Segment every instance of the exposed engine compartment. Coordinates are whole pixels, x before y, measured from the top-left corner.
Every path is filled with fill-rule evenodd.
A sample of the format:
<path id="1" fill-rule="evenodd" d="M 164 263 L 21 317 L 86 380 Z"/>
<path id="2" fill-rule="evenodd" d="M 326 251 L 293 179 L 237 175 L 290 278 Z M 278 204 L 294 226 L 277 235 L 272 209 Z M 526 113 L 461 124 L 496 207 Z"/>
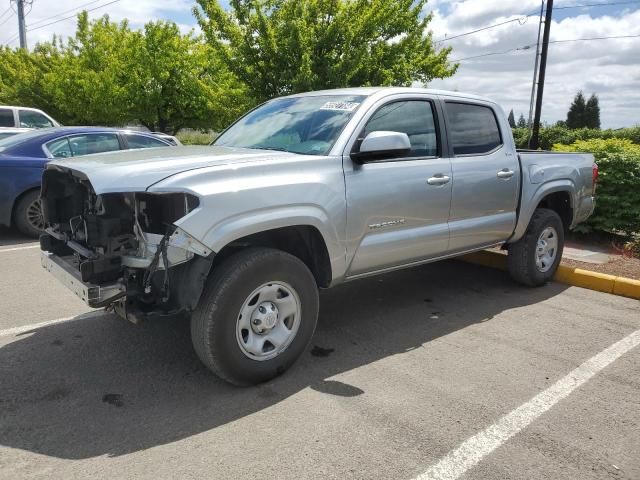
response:
<path id="1" fill-rule="evenodd" d="M 185 297 L 184 282 L 172 281 L 184 275 L 183 271 L 204 260 L 210 266 L 209 251 L 173 224 L 199 206 L 198 198 L 187 193 L 158 193 L 136 192 L 96 194 L 89 180 L 78 172 L 51 168 L 44 171 L 41 196 L 45 220 L 49 226 L 41 239 L 41 249 L 63 259 L 66 264 L 77 271 L 82 282 L 98 286 L 115 282 L 122 287 L 121 293 L 98 304 L 103 307 L 112 304 L 117 308 L 127 308 L 147 312 L 159 309 L 166 312 L 188 308 L 192 301 Z"/>

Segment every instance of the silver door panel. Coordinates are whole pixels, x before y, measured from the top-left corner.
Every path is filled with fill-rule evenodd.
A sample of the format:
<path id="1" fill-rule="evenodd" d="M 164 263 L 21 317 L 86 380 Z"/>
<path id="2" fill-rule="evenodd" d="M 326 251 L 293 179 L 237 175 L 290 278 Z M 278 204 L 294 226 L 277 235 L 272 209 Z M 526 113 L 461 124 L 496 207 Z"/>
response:
<path id="1" fill-rule="evenodd" d="M 451 197 L 451 182 L 440 185 L 429 185 L 426 180 L 437 175 L 451 176 L 450 159 L 429 158 L 365 164 L 346 171 L 348 252 L 354 252 L 347 258 L 350 265 L 347 276 L 380 269 L 390 265 L 443 255 L 448 249 L 448 220 Z"/>

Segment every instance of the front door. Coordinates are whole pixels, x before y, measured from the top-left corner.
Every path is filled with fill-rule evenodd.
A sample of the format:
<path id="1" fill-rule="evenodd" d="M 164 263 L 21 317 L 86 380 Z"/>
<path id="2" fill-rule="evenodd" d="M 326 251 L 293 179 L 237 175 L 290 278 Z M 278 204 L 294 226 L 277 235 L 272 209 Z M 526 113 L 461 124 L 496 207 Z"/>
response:
<path id="1" fill-rule="evenodd" d="M 411 143 L 411 151 L 406 157 L 382 159 L 360 165 L 345 155 L 344 163 L 347 199 L 347 261 L 349 265 L 347 276 L 352 277 L 424 260 L 445 254 L 448 248 L 449 232 L 447 223 L 450 209 L 452 180 L 450 158 L 442 158 L 442 143 L 435 105 L 432 100 L 411 98 L 390 100 L 374 109 L 359 134 L 359 139 L 374 131 L 391 131 L 407 133 Z"/>

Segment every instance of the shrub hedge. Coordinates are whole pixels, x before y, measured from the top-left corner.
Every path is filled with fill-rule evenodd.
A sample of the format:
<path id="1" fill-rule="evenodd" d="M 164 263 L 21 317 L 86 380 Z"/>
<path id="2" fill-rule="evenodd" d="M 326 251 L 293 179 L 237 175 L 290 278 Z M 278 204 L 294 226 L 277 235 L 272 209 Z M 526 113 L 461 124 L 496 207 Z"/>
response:
<path id="1" fill-rule="evenodd" d="M 603 139 L 577 140 L 570 144 L 553 144 L 553 150 L 560 151 L 589 152 L 594 154 L 599 168 L 599 177 L 596 195 L 596 208 L 592 217 L 585 223 L 578 227 L 578 231 L 584 232 L 597 231 L 620 233 L 630 236 L 640 231 L 640 144 L 634 143 L 628 139 L 609 138 Z"/>
<path id="2" fill-rule="evenodd" d="M 636 144 L 640 144 L 640 126 L 615 130 L 601 130 L 584 128 L 572 130 L 565 127 L 554 126 L 540 129 L 540 147 L 545 150 L 550 150 L 554 144 L 563 144 L 568 145 L 580 140 L 603 139 L 627 139 Z M 518 148 L 527 148 L 529 131 L 527 128 L 515 128 L 513 131 L 515 141 Z"/>

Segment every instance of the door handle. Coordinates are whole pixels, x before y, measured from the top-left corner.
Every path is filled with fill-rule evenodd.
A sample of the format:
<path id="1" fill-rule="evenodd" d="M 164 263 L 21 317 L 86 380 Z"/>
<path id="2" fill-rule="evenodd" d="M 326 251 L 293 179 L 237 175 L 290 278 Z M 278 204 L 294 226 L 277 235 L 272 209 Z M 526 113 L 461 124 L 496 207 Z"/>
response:
<path id="1" fill-rule="evenodd" d="M 427 182 L 430 185 L 443 185 L 449 182 L 450 181 L 450 177 L 442 174 L 437 174 L 428 179 Z"/>
<path id="2" fill-rule="evenodd" d="M 515 172 L 506 168 L 498 172 L 497 173 L 497 177 L 499 178 L 506 179 L 511 178 L 514 174 Z"/>

